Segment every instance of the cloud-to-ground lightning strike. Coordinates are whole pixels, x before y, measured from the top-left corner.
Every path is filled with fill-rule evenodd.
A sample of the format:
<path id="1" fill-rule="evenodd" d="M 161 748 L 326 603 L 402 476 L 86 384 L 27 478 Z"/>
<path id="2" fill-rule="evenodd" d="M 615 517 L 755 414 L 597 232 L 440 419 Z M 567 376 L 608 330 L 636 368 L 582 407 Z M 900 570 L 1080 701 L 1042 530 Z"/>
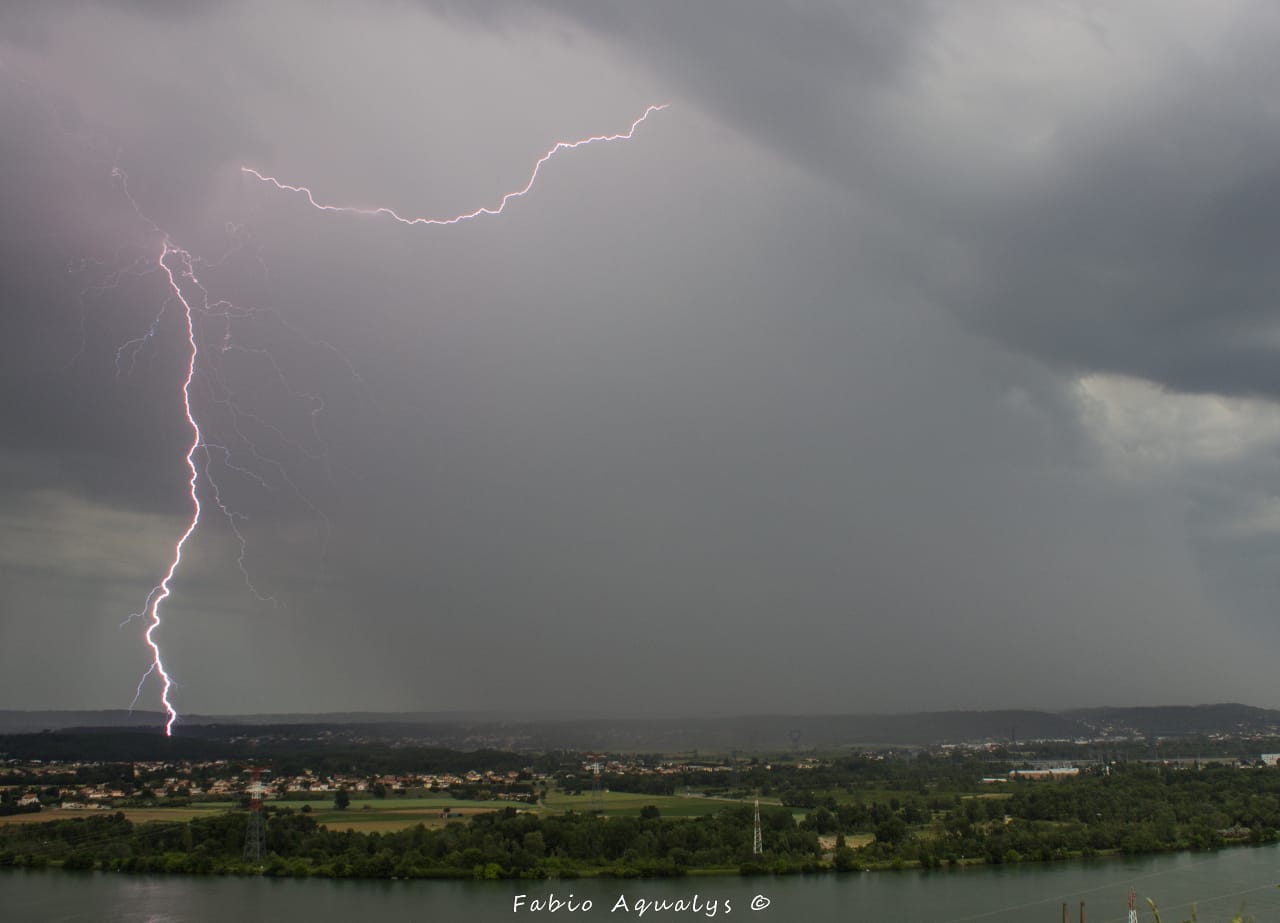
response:
<path id="1" fill-rule="evenodd" d="M 376 216 L 384 215 L 406 225 L 423 225 L 446 226 L 483 216 L 495 216 L 501 214 L 510 201 L 523 196 L 532 189 L 543 165 L 559 152 L 574 149 L 598 142 L 608 142 L 631 139 L 636 129 L 651 114 L 668 108 L 669 104 L 656 104 L 648 106 L 640 116 L 634 120 L 626 131 L 610 135 L 591 136 L 574 141 L 558 141 L 536 161 L 528 180 L 523 187 L 504 194 L 496 206 L 478 208 L 470 212 L 448 217 L 405 217 L 388 207 L 363 207 L 326 204 L 317 201 L 311 189 L 305 186 L 297 186 L 284 183 L 272 176 L 268 176 L 251 167 L 242 166 L 241 171 L 285 191 L 296 192 L 305 195 L 311 205 L 319 210 Z"/>
<path id="2" fill-rule="evenodd" d="M 182 307 L 188 345 L 190 349 L 182 391 L 184 412 L 192 431 L 192 442 L 186 454 L 186 462 L 190 472 L 188 483 L 193 510 L 188 525 L 176 544 L 173 557 L 164 577 L 148 596 L 144 612 L 149 621 L 144 636 L 153 658 L 151 666 L 139 683 L 135 703 L 141 692 L 142 684 L 153 671 L 162 679 L 161 700 L 166 712 L 165 735 L 171 735 L 173 725 L 178 717 L 169 697 L 173 682 L 163 663 L 160 647 L 153 634 L 161 624 L 160 605 L 171 595 L 170 584 L 182 559 L 183 548 L 199 524 L 201 508 L 197 487 L 199 473 L 194 456 L 202 444 L 200 428 L 192 409 L 191 392 L 199 350 L 196 337 L 192 306 L 183 293 L 178 278 L 165 259 L 175 253 L 182 266 L 181 276 L 198 285 L 191 256 L 186 251 L 173 247 L 166 237 L 157 261 L 166 278 L 172 293 Z"/>
<path id="3" fill-rule="evenodd" d="M 169 294 L 146 334 L 123 345 L 117 353 L 117 373 L 123 352 L 132 346 L 131 365 L 141 344 L 153 339 L 168 305 L 175 301 L 180 305 L 188 349 L 182 387 L 182 404 L 186 421 L 191 430 L 192 440 L 185 453 L 188 493 L 192 505 L 190 519 L 174 547 L 168 568 L 160 582 L 148 593 L 142 610 L 131 614 L 124 624 L 138 617 L 146 620 L 144 638 L 152 660 L 138 683 L 130 709 L 136 706 L 147 678 L 156 673 L 162 681 L 161 700 L 166 712 L 165 733 L 170 736 L 178 715 L 170 697 L 174 681 L 166 668 L 155 632 L 161 626 L 161 605 L 172 595 L 171 584 L 182 561 L 183 550 L 200 523 L 202 508 L 199 493 L 200 468 L 196 460 L 197 453 L 203 449 L 205 479 L 211 487 L 216 504 L 228 519 L 241 547 L 238 563 L 247 585 L 258 599 L 274 601 L 258 592 L 250 579 L 244 563 L 244 537 L 235 523 L 236 514 L 224 504 L 218 486 L 209 469 L 212 462 L 211 448 L 217 448 L 229 455 L 227 448 L 206 444 L 192 401 L 192 388 L 200 355 L 194 306 L 183 290 L 184 281 L 194 286 L 202 295 L 200 308 L 207 314 L 211 312 L 208 292 L 195 274 L 196 259 L 191 253 L 173 244 L 168 234 L 144 214 L 130 191 L 126 174 L 117 166 L 111 171 L 134 213 L 160 237 L 159 254 L 151 260 L 141 259 L 113 278 L 117 283 L 122 275 L 158 270 L 164 274 Z M 172 264 L 175 260 L 180 267 L 176 272 Z M 218 306 L 230 307 L 219 301 Z"/>
<path id="4" fill-rule="evenodd" d="M 236 523 L 237 516 L 223 501 L 218 485 L 210 473 L 214 449 L 222 454 L 226 466 L 267 485 L 259 475 L 232 463 L 228 447 L 205 441 L 192 401 L 192 390 L 200 354 L 195 315 L 197 309 L 184 291 L 184 285 L 197 289 L 202 297 L 201 312 L 210 314 L 209 294 L 195 274 L 196 257 L 172 243 L 168 235 L 143 214 L 129 193 L 124 173 L 117 168 L 112 172 L 121 182 L 126 196 L 137 215 L 147 221 L 161 239 L 160 252 L 152 265 L 163 272 L 172 298 L 182 309 L 188 352 L 182 390 L 182 406 L 193 437 L 185 455 L 191 516 L 173 548 L 167 572 L 146 598 L 143 609 L 129 617 L 146 619 L 145 641 L 151 653 L 151 663 L 138 684 L 134 699 L 135 706 L 148 677 L 155 673 L 162 681 L 161 699 L 166 713 L 165 733 L 170 736 L 178 715 L 169 695 L 175 682 L 165 667 L 156 631 L 161 625 L 161 605 L 172 595 L 171 584 L 182 562 L 184 548 L 201 522 L 200 480 L 202 471 L 212 493 L 212 500 L 228 520 L 241 548 L 237 561 L 250 589 L 259 600 L 275 601 L 259 593 L 248 578 L 244 562 L 245 539 Z M 655 112 L 668 108 L 668 104 L 650 105 L 624 132 L 557 142 L 537 160 L 525 185 L 503 195 L 494 207 L 486 206 L 448 218 L 406 217 L 387 207 L 366 208 L 320 204 L 307 187 L 289 185 L 245 165 L 240 170 L 280 189 L 304 194 L 312 206 L 320 210 L 370 215 L 386 215 L 405 225 L 451 225 L 482 216 L 499 216 L 510 201 L 523 196 L 533 188 L 542 166 L 558 153 L 596 143 L 631 139 L 639 125 Z M 117 356 L 118 369 L 124 353 L 132 347 L 131 362 L 141 344 L 154 337 L 159 323 L 159 316 L 146 334 L 122 346 Z M 222 345 L 222 352 L 232 348 L 229 329 Z M 197 465 L 197 455 L 204 451 L 204 465 Z M 271 361 L 283 385 L 283 372 Z M 235 428 L 257 458 L 251 443 Z M 313 418 L 322 406 L 312 407 Z M 289 481 L 281 468 L 280 476 Z"/>

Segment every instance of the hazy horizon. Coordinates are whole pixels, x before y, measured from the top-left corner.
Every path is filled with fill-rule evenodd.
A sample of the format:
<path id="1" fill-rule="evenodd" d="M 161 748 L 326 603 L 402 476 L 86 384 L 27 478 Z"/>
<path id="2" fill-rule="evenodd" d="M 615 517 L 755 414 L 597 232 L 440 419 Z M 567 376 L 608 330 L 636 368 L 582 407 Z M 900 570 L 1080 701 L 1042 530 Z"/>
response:
<path id="1" fill-rule="evenodd" d="M 1016 705 L 998 706 L 980 709 L 949 708 L 867 712 L 848 711 L 806 712 L 796 711 L 656 714 L 599 712 L 586 710 L 577 712 L 568 709 L 534 710 L 512 708 L 475 710 L 455 709 L 446 711 L 380 710 L 223 713 L 185 712 L 181 717 L 184 722 L 195 723 L 205 720 L 268 718 L 330 717 L 335 719 L 356 716 L 404 716 L 415 720 L 458 721 L 509 721 L 515 723 L 553 721 L 595 721 L 608 720 L 631 721 L 702 720 L 709 721 L 748 718 L 781 718 L 902 717 L 922 715 L 973 714 L 1019 712 L 1059 715 L 1097 710 L 1168 709 L 1201 709 L 1231 707 L 1257 708 L 1268 711 L 1280 710 L 1248 703 L 1247 702 L 1166 703 L 1154 705 L 1135 705 L 1120 703 L 1069 706 L 1057 708 Z M 121 713 L 163 726 L 166 713 L 162 710 L 93 708 L 52 708 L 18 709 L 2 708 L 0 714 L 100 713 Z"/>

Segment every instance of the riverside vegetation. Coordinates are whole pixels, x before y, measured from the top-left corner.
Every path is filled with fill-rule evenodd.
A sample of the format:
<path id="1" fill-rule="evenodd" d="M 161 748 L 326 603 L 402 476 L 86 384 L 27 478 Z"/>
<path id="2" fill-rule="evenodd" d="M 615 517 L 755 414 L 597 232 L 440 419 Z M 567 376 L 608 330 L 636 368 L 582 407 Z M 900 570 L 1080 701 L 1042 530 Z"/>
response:
<path id="1" fill-rule="evenodd" d="M 760 805 L 765 854 L 752 855 L 753 808 L 749 803 L 707 800 L 704 815 L 674 818 L 649 805 L 635 815 L 606 817 L 576 810 L 558 814 L 509 806 L 435 828 L 420 824 L 400 831 L 363 833 L 318 823 L 309 804 L 271 803 L 265 809 L 266 848 L 261 863 L 247 864 L 242 857 L 248 812 L 235 811 L 174 822 L 133 823 L 121 813 L 0 826 L 0 865 L 117 871 L 380 878 L 548 878 L 586 876 L 670 876 L 719 873 L 784 873 L 1011 863 L 1108 854 L 1215 848 L 1232 843 L 1269 843 L 1280 839 L 1280 770 L 1213 765 L 1195 769 L 1120 763 L 1063 780 L 1006 782 L 994 793 L 978 782 L 982 766 L 969 759 L 928 757 L 908 759 L 858 756 L 833 760 L 815 768 L 751 766 L 739 781 L 767 791 L 780 805 Z M 680 780 L 619 777 L 609 779 L 611 789 L 661 787 L 666 795 Z"/>

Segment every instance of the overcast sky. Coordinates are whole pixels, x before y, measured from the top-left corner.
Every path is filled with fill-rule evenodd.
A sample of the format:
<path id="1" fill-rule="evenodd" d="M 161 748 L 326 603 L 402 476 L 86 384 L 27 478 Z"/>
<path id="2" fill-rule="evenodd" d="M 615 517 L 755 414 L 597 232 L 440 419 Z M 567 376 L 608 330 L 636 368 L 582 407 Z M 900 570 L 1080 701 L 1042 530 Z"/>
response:
<path id="1" fill-rule="evenodd" d="M 193 254 L 210 306 L 199 305 L 193 407 L 208 446 L 196 452 L 204 514 L 161 612 L 160 640 L 180 713 L 571 708 L 630 715 L 822 712 L 1240 701 L 1277 708 L 1280 561 L 1280 9 L 1270 2 L 809 2 L 767 0 L 410 0 L 380 3 L 6 3 L 0 27 L 0 708 L 124 708 L 149 662 L 137 613 L 185 527 L 184 319 L 156 263 L 164 237 Z M 243 165 L 313 189 L 321 201 L 442 217 L 496 204 L 556 141 L 624 131 L 649 105 L 665 103 L 629 139 L 558 153 L 502 215 L 442 228 L 326 211 L 240 172 Z M 159 686 L 148 680 L 139 706 L 157 709 Z"/>

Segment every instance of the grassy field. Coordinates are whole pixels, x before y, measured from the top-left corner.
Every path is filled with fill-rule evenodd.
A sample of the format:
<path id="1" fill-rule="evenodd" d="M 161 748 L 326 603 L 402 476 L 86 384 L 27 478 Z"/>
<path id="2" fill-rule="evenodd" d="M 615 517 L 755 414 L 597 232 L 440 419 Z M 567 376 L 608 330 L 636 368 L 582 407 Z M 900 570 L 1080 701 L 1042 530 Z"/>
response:
<path id="1" fill-rule="evenodd" d="M 213 803 L 177 808 L 156 807 L 152 808 L 124 808 L 108 810 L 47 808 L 37 813 L 12 815 L 0 817 L 0 825 L 18 823 L 37 823 L 81 817 L 109 816 L 122 811 L 131 822 L 142 823 L 150 821 L 165 821 L 169 822 L 184 821 L 200 816 L 206 816 L 227 810 L 231 807 L 230 803 Z"/>
<path id="2" fill-rule="evenodd" d="M 359 832 L 385 832 L 399 830 L 423 824 L 428 827 L 444 826 L 451 820 L 458 820 L 458 816 L 446 817 L 441 809 L 418 809 L 388 806 L 388 807 L 340 811 L 332 810 L 312 813 L 312 817 L 320 824 L 332 830 L 353 830 Z M 466 818 L 474 814 L 487 813 L 509 806 L 509 802 L 484 802 L 450 807 L 448 813 Z"/>
<path id="3" fill-rule="evenodd" d="M 556 814 L 571 811 L 588 814 L 592 809 L 593 800 L 591 794 L 570 795 L 552 790 L 543 805 L 503 801 L 467 801 L 438 796 L 425 798 L 388 798 L 384 800 L 354 800 L 346 811 L 336 811 L 328 804 L 322 809 L 313 808 L 312 816 L 320 823 L 335 829 L 352 829 L 363 831 L 400 829 L 422 823 L 428 826 L 444 825 L 449 820 L 441 815 L 444 811 L 465 816 L 512 807 L 540 814 Z M 736 802 L 706 797 L 645 795 L 603 791 L 599 796 L 600 812 L 607 816 L 638 816 L 643 807 L 653 805 L 665 817 L 695 817 L 716 812 Z"/>
<path id="4" fill-rule="evenodd" d="M 511 807 L 523 810 L 532 807 L 518 802 L 500 801 L 478 801 L 454 799 L 444 795 L 414 798 L 354 799 L 346 810 L 334 810 L 332 802 L 312 803 L 312 817 L 320 824 L 334 830 L 354 830 L 360 832 L 385 832 L 403 829 L 421 824 L 430 827 L 441 826 L 459 818 L 445 815 L 460 815 L 465 818 L 475 814 L 491 812 Z M 300 809 L 296 803 L 274 802 L 278 806 L 286 806 Z"/>

